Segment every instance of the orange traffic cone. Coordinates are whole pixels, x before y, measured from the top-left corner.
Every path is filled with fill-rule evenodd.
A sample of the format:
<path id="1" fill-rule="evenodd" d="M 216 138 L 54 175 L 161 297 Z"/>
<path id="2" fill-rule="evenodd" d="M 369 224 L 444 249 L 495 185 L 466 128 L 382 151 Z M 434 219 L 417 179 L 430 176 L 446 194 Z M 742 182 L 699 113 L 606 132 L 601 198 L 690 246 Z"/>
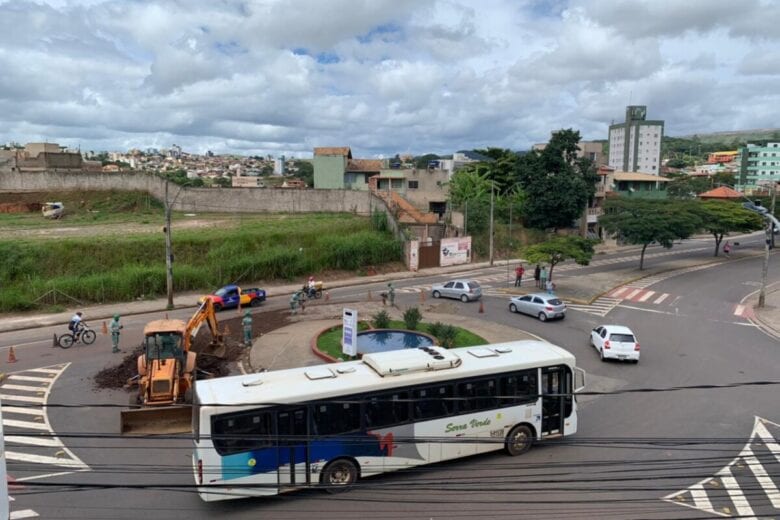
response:
<path id="1" fill-rule="evenodd" d="M 105 321 L 103 321 L 102 326 L 102 333 L 103 335 L 107 335 L 108 333 L 107 322 Z"/>
<path id="2" fill-rule="evenodd" d="M 9 349 L 8 358 L 7 362 L 9 363 L 13 363 L 17 362 L 17 359 L 15 355 L 15 351 L 13 346 L 12 345 Z"/>
<path id="3" fill-rule="evenodd" d="M 482 301 L 480 301 L 479 311 L 477 312 L 481 313 L 484 313 L 484 306 Z"/>

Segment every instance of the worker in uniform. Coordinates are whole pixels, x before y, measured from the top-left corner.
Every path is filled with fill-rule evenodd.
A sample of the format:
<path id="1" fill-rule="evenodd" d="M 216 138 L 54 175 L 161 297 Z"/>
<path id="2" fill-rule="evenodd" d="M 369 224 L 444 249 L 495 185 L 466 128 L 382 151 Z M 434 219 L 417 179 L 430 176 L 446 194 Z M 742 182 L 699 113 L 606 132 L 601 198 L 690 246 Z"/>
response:
<path id="1" fill-rule="evenodd" d="M 290 304 L 291 314 L 297 314 L 297 310 L 298 304 L 300 297 L 299 291 L 295 291 L 292 295 L 290 299 Z"/>
<path id="2" fill-rule="evenodd" d="M 390 305 L 390 306 L 394 306 L 395 292 L 395 290 L 392 284 L 393 283 L 388 283 L 388 297 Z"/>
<path id="3" fill-rule="evenodd" d="M 244 313 L 244 318 L 242 319 L 242 323 L 244 335 L 244 343 L 246 347 L 251 347 L 252 343 L 252 320 L 251 313 L 248 309 Z"/>
<path id="4" fill-rule="evenodd" d="M 117 314 L 115 314 L 110 324 L 110 331 L 112 339 L 112 353 L 116 353 L 120 352 L 119 346 L 120 334 L 120 330 L 124 327 L 120 323 L 120 316 Z"/>

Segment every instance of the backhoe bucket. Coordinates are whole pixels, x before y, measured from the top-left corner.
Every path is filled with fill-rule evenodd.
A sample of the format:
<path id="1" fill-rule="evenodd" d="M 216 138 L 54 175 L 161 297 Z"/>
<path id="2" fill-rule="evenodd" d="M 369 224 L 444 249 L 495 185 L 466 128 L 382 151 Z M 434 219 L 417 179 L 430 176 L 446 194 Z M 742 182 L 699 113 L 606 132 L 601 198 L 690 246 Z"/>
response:
<path id="1" fill-rule="evenodd" d="M 223 341 L 213 341 L 209 343 L 201 353 L 202 354 L 213 356 L 221 359 L 225 357 L 226 353 L 226 347 Z"/>
<path id="2" fill-rule="evenodd" d="M 188 433 L 192 431 L 192 407 L 188 405 L 176 406 L 154 407 L 121 410 L 121 434 L 140 435 L 171 434 L 178 433 Z"/>

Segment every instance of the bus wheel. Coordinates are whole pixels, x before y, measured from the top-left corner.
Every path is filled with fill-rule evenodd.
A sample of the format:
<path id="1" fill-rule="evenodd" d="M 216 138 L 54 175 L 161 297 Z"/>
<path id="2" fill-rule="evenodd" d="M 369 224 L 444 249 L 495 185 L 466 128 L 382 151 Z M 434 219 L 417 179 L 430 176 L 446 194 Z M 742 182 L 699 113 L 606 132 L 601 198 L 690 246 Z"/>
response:
<path id="1" fill-rule="evenodd" d="M 505 448 L 508 454 L 512 456 L 517 456 L 527 452 L 530 448 L 532 443 L 533 437 L 531 429 L 525 425 L 518 425 L 513 428 L 507 436 L 505 444 Z"/>
<path id="2" fill-rule="evenodd" d="M 322 476 L 322 482 L 327 492 L 333 494 L 342 492 L 347 490 L 356 482 L 358 475 L 358 470 L 355 464 L 349 460 L 345 459 L 337 459 L 329 464 L 324 470 Z"/>

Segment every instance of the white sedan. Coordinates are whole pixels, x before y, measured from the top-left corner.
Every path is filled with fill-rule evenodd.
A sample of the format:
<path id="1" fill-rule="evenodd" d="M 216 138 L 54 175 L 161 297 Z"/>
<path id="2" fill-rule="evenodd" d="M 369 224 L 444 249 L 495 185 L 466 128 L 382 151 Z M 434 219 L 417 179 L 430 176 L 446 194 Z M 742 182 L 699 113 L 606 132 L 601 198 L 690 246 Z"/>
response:
<path id="1" fill-rule="evenodd" d="M 639 363 L 640 351 L 640 345 L 634 334 L 628 327 L 616 325 L 603 325 L 595 328 L 591 331 L 590 338 L 590 343 L 599 353 L 602 361 L 609 359 L 629 360 L 635 363 Z"/>

